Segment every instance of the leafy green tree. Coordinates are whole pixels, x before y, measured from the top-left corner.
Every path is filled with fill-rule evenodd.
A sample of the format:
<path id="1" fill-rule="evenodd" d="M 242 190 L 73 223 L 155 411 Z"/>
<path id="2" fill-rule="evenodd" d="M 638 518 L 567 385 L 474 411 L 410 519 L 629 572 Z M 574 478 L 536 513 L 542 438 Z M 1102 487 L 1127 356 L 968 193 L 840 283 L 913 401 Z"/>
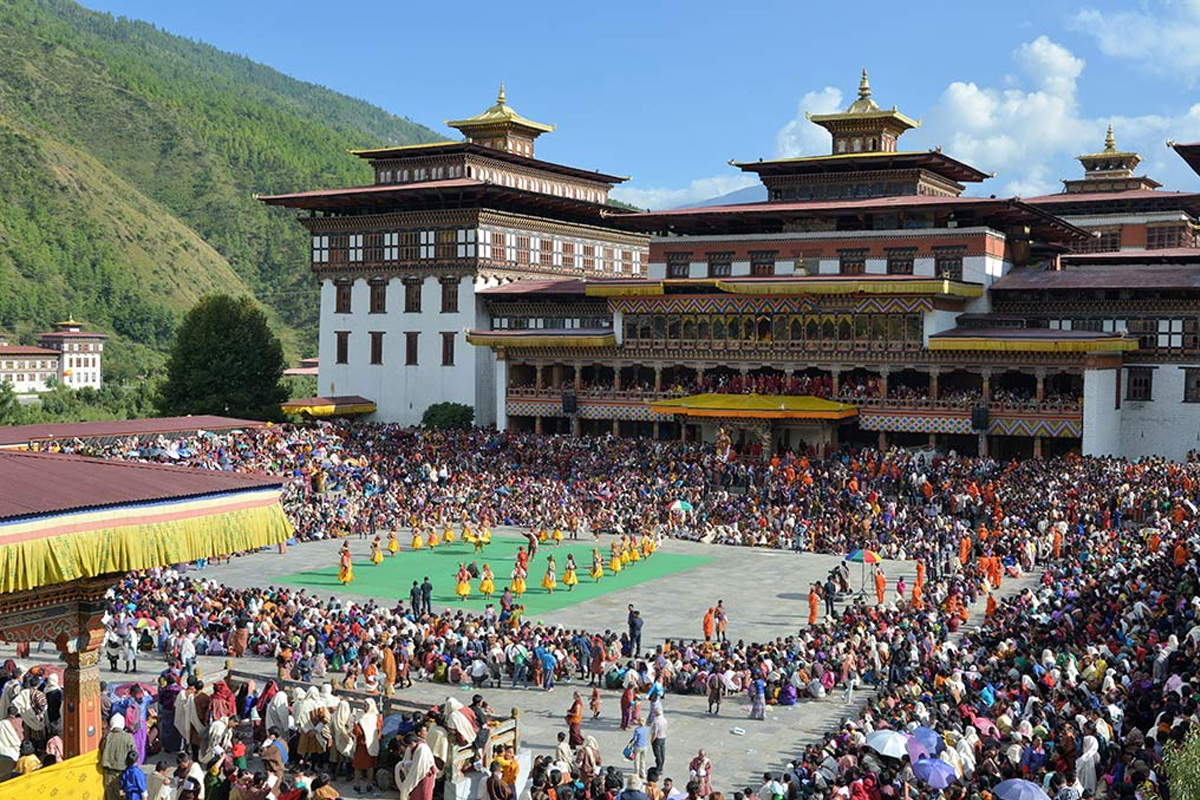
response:
<path id="1" fill-rule="evenodd" d="M 16 424 L 20 416 L 20 407 L 15 393 L 12 384 L 6 381 L 0 382 L 0 424 L 7 425 Z"/>
<path id="2" fill-rule="evenodd" d="M 1163 759 L 1166 776 L 1169 782 L 1171 800 L 1200 800 L 1200 727 L 1193 722 L 1183 742 L 1168 743 L 1164 748 Z"/>
<path id="3" fill-rule="evenodd" d="M 422 424 L 428 427 L 436 429 L 461 429 L 470 427 L 473 421 L 474 409 L 468 405 L 450 402 L 435 403 L 428 407 L 422 417 Z"/>
<path id="4" fill-rule="evenodd" d="M 287 391 L 281 380 L 285 362 L 281 342 L 271 330 L 264 311 L 250 298 L 235 299 L 227 295 L 217 294 L 202 298 L 187 314 L 180 325 L 166 367 L 167 377 L 161 388 L 156 405 L 162 414 L 215 414 L 241 416 L 259 419 L 279 418 L 279 404 L 287 399 Z"/>

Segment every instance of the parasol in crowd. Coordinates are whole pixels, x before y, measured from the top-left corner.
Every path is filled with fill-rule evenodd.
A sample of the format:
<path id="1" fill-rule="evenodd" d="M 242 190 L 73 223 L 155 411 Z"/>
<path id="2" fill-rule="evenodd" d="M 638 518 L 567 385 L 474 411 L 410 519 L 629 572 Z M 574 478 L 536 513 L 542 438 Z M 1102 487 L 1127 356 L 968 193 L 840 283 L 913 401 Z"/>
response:
<path id="1" fill-rule="evenodd" d="M 688 501 L 680 500 L 675 500 L 668 504 L 667 510 L 671 512 L 692 511 L 694 507 Z"/>
<path id="2" fill-rule="evenodd" d="M 1000 782 L 992 790 L 993 795 L 1000 800 L 1050 800 L 1048 794 L 1036 783 L 1021 779 L 1011 779 Z"/>
<path id="3" fill-rule="evenodd" d="M 930 787 L 939 790 L 947 788 L 950 784 L 956 782 L 958 778 L 955 768 L 950 764 L 938 758 L 925 758 L 917 761 L 912 765 L 912 770 L 915 777 Z"/>
<path id="4" fill-rule="evenodd" d="M 867 745 L 881 755 L 892 758 L 901 759 L 906 753 L 906 745 L 909 739 L 904 734 L 894 730 L 878 730 L 867 734 L 866 739 Z"/>
<path id="5" fill-rule="evenodd" d="M 882 563 L 882 557 L 876 552 L 871 550 L 861 549 L 856 549 L 845 555 L 843 561 L 854 563 L 859 563 L 863 565 L 861 571 L 862 591 L 865 591 L 865 566 L 868 564 L 878 564 Z"/>

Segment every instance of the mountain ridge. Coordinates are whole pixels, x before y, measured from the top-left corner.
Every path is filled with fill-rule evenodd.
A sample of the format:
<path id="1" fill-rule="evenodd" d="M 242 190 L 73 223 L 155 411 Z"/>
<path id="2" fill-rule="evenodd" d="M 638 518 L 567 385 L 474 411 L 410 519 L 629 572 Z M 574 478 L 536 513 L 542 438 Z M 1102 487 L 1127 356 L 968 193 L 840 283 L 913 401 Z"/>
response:
<path id="1" fill-rule="evenodd" d="M 14 331 L 23 339 L 69 312 L 117 338 L 107 360 L 120 376 L 158 366 L 179 316 L 204 291 L 248 292 L 263 302 L 293 357 L 315 351 L 318 298 L 308 267 L 307 241 L 290 212 L 263 206 L 252 195 L 371 182 L 369 167 L 345 153 L 352 148 L 435 141 L 444 138 L 430 129 L 317 84 L 297 80 L 245 57 L 163 31 L 153 25 L 89 10 L 67 0 L 11 0 L 0 5 L 0 225 L 0 330 Z M 124 346 L 135 363 L 121 363 Z"/>

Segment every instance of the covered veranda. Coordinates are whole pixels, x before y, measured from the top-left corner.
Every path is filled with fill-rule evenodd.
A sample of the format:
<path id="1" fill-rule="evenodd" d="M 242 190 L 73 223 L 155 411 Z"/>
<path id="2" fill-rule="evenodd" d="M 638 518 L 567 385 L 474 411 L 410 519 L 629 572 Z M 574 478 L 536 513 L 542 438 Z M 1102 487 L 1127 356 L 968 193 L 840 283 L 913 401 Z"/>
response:
<path id="1" fill-rule="evenodd" d="M 280 506 L 283 479 L 269 476 L 93 459 L 61 454 L 0 450 L 0 559 L 0 640 L 10 643 L 53 642 L 65 662 L 63 674 L 62 740 L 67 764 L 75 764 L 80 773 L 69 778 L 81 784 L 99 779 L 94 756 L 102 734 L 99 658 L 104 635 L 105 593 L 125 573 L 282 544 L 294 530 Z M 4 784 L 8 791 L 28 780 L 49 778 L 40 772 Z"/>
<path id="2" fill-rule="evenodd" d="M 799 450 L 817 454 L 828 454 L 839 446 L 841 425 L 853 421 L 859 410 L 853 405 L 811 396 L 740 394 L 697 394 L 658 401 L 651 406 L 653 413 L 670 415 L 680 424 L 681 438 L 687 440 L 728 444 L 737 452 L 752 456 L 759 456 L 779 451 Z"/>

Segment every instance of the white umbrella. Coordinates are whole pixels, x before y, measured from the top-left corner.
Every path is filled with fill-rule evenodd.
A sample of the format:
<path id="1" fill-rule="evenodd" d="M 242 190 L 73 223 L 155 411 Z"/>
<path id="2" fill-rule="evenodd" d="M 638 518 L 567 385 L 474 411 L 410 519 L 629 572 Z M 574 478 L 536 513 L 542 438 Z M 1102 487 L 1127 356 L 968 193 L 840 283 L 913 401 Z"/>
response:
<path id="1" fill-rule="evenodd" d="M 907 736 L 897 731 L 891 730 L 879 730 L 866 734 L 866 744 L 882 756 L 900 759 L 906 755 Z"/>

